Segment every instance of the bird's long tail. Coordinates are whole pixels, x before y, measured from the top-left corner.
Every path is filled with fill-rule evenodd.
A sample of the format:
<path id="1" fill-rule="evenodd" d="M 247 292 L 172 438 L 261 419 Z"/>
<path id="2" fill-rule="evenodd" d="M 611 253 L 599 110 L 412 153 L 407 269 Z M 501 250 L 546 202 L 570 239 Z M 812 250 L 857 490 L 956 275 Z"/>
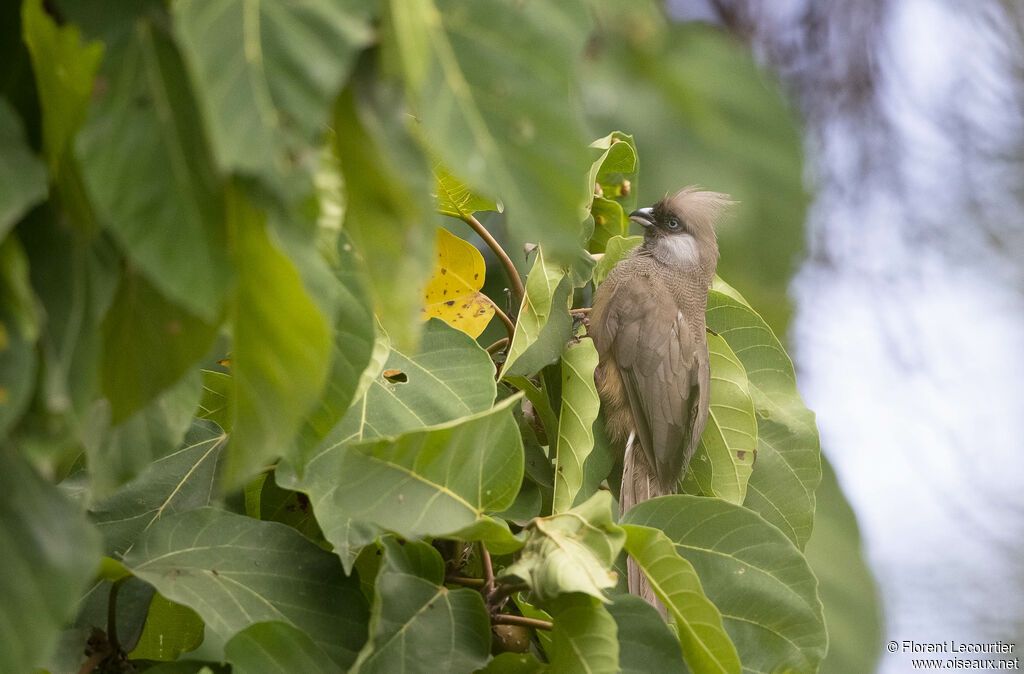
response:
<path id="1" fill-rule="evenodd" d="M 635 439 L 635 433 L 631 433 L 626 444 L 623 473 L 620 494 L 620 519 L 633 506 L 649 499 L 666 494 L 656 479 Z M 629 557 L 627 561 L 628 584 L 629 592 L 640 597 L 659 610 L 663 617 L 666 615 L 666 609 L 656 597 L 646 577 L 633 558 Z"/>

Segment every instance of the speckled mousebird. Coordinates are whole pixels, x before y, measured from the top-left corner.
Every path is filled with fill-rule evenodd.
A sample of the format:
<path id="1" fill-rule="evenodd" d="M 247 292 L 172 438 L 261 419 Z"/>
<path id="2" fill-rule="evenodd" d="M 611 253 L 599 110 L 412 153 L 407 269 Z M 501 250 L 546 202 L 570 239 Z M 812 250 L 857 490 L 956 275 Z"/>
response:
<path id="1" fill-rule="evenodd" d="M 644 241 L 613 269 L 595 293 L 589 331 L 600 355 L 596 379 L 606 413 L 607 428 L 618 441 L 626 443 L 620 502 L 620 514 L 646 499 L 674 493 L 695 451 L 708 416 L 710 374 L 705 315 L 708 293 L 719 257 L 715 227 L 723 209 L 732 203 L 726 195 L 690 186 L 664 198 L 652 207 L 631 212 L 630 219 L 644 226 Z M 628 560 L 629 590 L 643 597 L 664 612 L 633 559 Z"/>

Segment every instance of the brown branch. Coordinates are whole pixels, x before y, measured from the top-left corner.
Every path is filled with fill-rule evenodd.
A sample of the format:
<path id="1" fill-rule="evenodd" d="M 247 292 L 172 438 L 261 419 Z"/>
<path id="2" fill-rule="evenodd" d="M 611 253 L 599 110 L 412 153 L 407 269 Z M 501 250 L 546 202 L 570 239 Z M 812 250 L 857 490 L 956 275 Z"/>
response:
<path id="1" fill-rule="evenodd" d="M 497 305 L 492 299 L 481 293 L 480 296 L 486 298 L 495 311 L 496 315 L 502 320 L 508 335 L 508 339 L 510 343 L 514 336 L 515 330 L 515 326 L 507 315 Z"/>
<path id="2" fill-rule="evenodd" d="M 490 616 L 493 624 L 519 625 L 539 629 L 551 630 L 553 625 L 550 621 L 546 621 L 508 614 L 498 614 Z"/>
<path id="3" fill-rule="evenodd" d="M 510 342 L 509 338 L 505 337 L 498 340 L 486 348 L 487 354 L 493 355 L 499 352 L 507 347 Z"/>
<path id="4" fill-rule="evenodd" d="M 501 246 L 494 238 L 472 214 L 464 214 L 458 217 L 472 228 L 492 250 L 502 264 L 509 279 L 517 304 L 521 304 L 525 291 L 524 287 L 515 266 Z"/>
<path id="5" fill-rule="evenodd" d="M 510 596 L 518 592 L 529 590 L 530 588 L 527 583 L 510 583 L 497 586 L 485 599 L 488 606 L 498 606 L 504 602 Z"/>
<path id="6" fill-rule="evenodd" d="M 494 577 L 493 566 L 490 554 L 486 547 L 485 542 L 479 542 L 481 559 L 484 575 L 484 583 L 482 591 L 485 596 L 493 592 L 495 584 Z"/>

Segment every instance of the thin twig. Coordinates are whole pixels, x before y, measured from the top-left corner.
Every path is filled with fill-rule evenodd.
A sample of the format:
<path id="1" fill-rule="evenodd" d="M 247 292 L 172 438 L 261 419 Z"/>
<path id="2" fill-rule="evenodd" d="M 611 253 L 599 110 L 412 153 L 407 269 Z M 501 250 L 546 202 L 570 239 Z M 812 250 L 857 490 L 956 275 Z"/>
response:
<path id="1" fill-rule="evenodd" d="M 497 305 L 494 301 L 485 295 L 480 295 L 486 298 L 488 302 L 492 305 L 496 313 L 502 321 L 506 329 L 510 343 L 513 338 L 515 330 L 515 326 L 507 315 Z"/>
<path id="2" fill-rule="evenodd" d="M 503 266 L 508 277 L 517 303 L 521 303 L 526 292 L 514 264 L 500 245 L 494 238 L 472 214 L 463 214 L 460 218 L 476 232 L 493 251 Z"/>
<path id="3" fill-rule="evenodd" d="M 483 579 L 457 576 L 447 577 L 446 582 L 469 587 L 482 588 L 486 582 Z"/>
<path id="4" fill-rule="evenodd" d="M 553 626 L 552 622 L 542 620 L 507 614 L 498 614 L 490 616 L 493 624 L 519 625 L 539 629 L 551 630 Z"/>
<path id="5" fill-rule="evenodd" d="M 485 543 L 479 542 L 481 559 L 484 575 L 484 583 L 482 591 L 485 596 L 489 595 L 494 589 L 495 582 L 492 562 L 490 554 L 486 547 Z"/>
<path id="6" fill-rule="evenodd" d="M 493 355 L 505 349 L 510 342 L 507 336 L 496 341 L 486 348 L 487 354 Z"/>
<path id="7" fill-rule="evenodd" d="M 509 584 L 503 584 L 496 587 L 492 593 L 485 598 L 488 606 L 498 606 L 512 595 L 518 592 L 529 590 L 529 585 L 525 583 L 513 583 Z"/>

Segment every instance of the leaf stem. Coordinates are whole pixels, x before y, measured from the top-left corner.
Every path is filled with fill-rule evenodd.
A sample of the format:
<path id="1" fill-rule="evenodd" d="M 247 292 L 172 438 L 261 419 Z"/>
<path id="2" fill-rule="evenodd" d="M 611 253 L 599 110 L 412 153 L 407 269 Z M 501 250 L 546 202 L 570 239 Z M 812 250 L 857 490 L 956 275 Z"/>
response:
<path id="1" fill-rule="evenodd" d="M 466 213 L 458 217 L 471 227 L 493 251 L 503 266 L 510 282 L 517 304 L 521 303 L 526 292 L 515 266 L 501 246 L 494 238 L 473 215 Z"/>
<path id="2" fill-rule="evenodd" d="M 526 583 L 509 583 L 496 586 L 494 590 L 489 596 L 485 598 L 488 606 L 499 606 L 510 596 L 518 592 L 529 590 L 530 586 Z"/>
<path id="3" fill-rule="evenodd" d="M 496 314 L 502 320 L 507 332 L 509 342 L 510 344 L 515 332 L 515 326 L 509 317 L 497 305 L 492 299 L 482 294 L 480 296 L 485 297 L 494 309 Z"/>
<path id="4" fill-rule="evenodd" d="M 484 584 L 482 590 L 485 596 L 489 595 L 494 589 L 495 584 L 494 577 L 493 566 L 490 554 L 484 542 L 480 541 L 479 545 L 480 549 L 480 554 L 484 575 Z"/>
<path id="5" fill-rule="evenodd" d="M 518 625 L 540 629 L 551 630 L 553 626 L 552 622 L 542 620 L 507 614 L 496 614 L 491 617 L 492 623 L 497 624 Z"/>
<path id="6" fill-rule="evenodd" d="M 485 349 L 489 354 L 493 355 L 503 350 L 508 347 L 509 343 L 508 337 L 503 337 Z"/>
<path id="7" fill-rule="evenodd" d="M 469 587 L 482 588 L 486 582 L 483 579 L 457 576 L 453 576 L 446 579 L 446 582 L 463 586 Z"/>

